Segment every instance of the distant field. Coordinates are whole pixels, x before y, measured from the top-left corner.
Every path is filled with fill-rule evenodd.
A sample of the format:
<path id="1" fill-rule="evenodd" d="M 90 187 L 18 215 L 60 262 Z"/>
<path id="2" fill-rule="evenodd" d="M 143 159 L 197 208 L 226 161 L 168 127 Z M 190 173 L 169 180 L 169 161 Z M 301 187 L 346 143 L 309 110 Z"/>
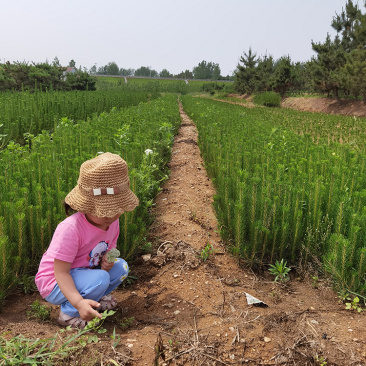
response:
<path id="1" fill-rule="evenodd" d="M 116 86 L 128 89 L 141 89 L 145 91 L 181 93 L 182 94 L 202 92 L 209 92 L 213 91 L 224 90 L 228 92 L 232 92 L 233 82 L 227 81 L 196 80 L 187 79 L 188 83 L 183 79 L 148 78 L 131 77 L 127 77 L 127 84 L 124 77 L 97 76 L 97 89 L 108 89 L 115 88 Z"/>

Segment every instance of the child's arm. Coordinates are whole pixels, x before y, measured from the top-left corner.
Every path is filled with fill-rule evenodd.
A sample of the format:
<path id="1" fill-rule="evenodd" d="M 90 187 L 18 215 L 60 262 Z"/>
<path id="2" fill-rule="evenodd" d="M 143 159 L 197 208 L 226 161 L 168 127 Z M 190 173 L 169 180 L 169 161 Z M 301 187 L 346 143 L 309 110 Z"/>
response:
<path id="1" fill-rule="evenodd" d="M 72 277 L 70 273 L 71 264 L 67 262 L 55 259 L 54 262 L 54 272 L 57 283 L 60 289 L 63 294 L 71 304 L 77 309 L 79 313 L 81 318 L 87 321 L 91 320 L 95 317 L 101 318 L 102 317 L 100 313 L 93 308 L 101 306 L 98 302 L 88 299 L 84 299 L 80 294 L 76 288 Z"/>

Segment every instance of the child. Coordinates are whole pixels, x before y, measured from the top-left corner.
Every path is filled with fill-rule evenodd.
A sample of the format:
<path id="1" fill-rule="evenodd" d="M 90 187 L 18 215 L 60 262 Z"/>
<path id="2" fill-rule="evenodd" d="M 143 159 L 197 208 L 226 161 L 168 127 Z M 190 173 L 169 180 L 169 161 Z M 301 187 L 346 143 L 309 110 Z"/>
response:
<path id="1" fill-rule="evenodd" d="M 138 205 L 139 200 L 129 188 L 128 168 L 126 163 L 120 156 L 110 153 L 105 153 L 82 163 L 77 186 L 65 197 L 65 211 L 69 215 L 69 208 L 77 212 L 68 217 L 57 226 L 50 245 L 41 260 L 35 282 L 43 298 L 52 304 L 61 305 L 59 316 L 57 320 L 60 324 L 82 329 L 87 323 L 95 317 L 101 318 L 99 311 L 116 308 L 117 300 L 110 294 L 128 275 L 128 265 L 124 260 L 119 258 L 109 263 L 106 253 L 115 247 L 119 233 L 119 216 L 127 211 L 131 211 Z"/>

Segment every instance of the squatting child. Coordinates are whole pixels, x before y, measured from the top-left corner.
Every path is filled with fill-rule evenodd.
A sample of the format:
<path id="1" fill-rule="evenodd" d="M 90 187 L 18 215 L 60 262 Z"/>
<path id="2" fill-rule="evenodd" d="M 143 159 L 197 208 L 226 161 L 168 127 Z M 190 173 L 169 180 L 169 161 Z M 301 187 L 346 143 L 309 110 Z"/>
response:
<path id="1" fill-rule="evenodd" d="M 119 235 L 119 217 L 125 212 L 132 211 L 140 201 L 130 189 L 127 164 L 120 156 L 110 153 L 104 153 L 83 163 L 80 168 L 80 172 L 77 184 L 65 199 L 65 210 L 68 217 L 57 226 L 49 246 L 41 260 L 35 282 L 42 297 L 51 304 L 60 305 L 60 312 L 57 320 L 59 324 L 83 329 L 87 323 L 95 317 L 101 318 L 101 312 L 107 309 L 114 309 L 117 305 L 117 300 L 111 293 L 128 276 L 128 266 L 125 260 L 118 258 L 114 261 L 108 261 L 107 253 L 116 246 L 117 239 Z M 75 212 L 69 216 L 71 211 Z"/>

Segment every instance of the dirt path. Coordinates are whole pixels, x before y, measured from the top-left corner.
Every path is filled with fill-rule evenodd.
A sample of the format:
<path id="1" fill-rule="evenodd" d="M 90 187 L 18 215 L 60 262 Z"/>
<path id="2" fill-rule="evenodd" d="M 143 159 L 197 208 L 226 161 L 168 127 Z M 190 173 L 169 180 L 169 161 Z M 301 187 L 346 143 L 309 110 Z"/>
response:
<path id="1" fill-rule="evenodd" d="M 153 214 L 156 218 L 150 230 L 150 238 L 155 249 L 151 257 L 146 256 L 131 265 L 131 274 L 139 279 L 134 284 L 114 292 L 119 302 L 116 314 L 105 322 L 107 333 L 100 335 L 98 343 L 88 345 L 76 356 L 68 360 L 65 364 L 72 365 L 234 365 L 365 365 L 366 347 L 365 316 L 344 309 L 344 305 L 339 304 L 337 296 L 323 281 L 310 281 L 300 275 L 293 274 L 292 279 L 286 286 L 273 283 L 273 278 L 265 274 L 261 276 L 239 266 L 237 260 L 227 253 L 218 233 L 218 227 L 212 207 L 213 187 L 206 173 L 197 143 L 197 129 L 181 109 L 182 123 L 174 144 L 170 166 L 171 174 L 157 198 Z M 53 335 L 60 329 L 54 322 L 58 310 L 54 308 L 51 322 L 43 323 L 26 319 L 26 311 L 39 294 L 16 297 L 0 316 L 0 331 L 15 335 L 21 333 L 28 337 L 43 338 Z M 256 307 L 247 303 L 246 292 L 266 303 L 269 307 Z M 215 250 L 205 261 L 201 258 L 202 249 L 211 244 Z M 119 343 L 115 346 L 111 338 L 114 327 Z"/>

